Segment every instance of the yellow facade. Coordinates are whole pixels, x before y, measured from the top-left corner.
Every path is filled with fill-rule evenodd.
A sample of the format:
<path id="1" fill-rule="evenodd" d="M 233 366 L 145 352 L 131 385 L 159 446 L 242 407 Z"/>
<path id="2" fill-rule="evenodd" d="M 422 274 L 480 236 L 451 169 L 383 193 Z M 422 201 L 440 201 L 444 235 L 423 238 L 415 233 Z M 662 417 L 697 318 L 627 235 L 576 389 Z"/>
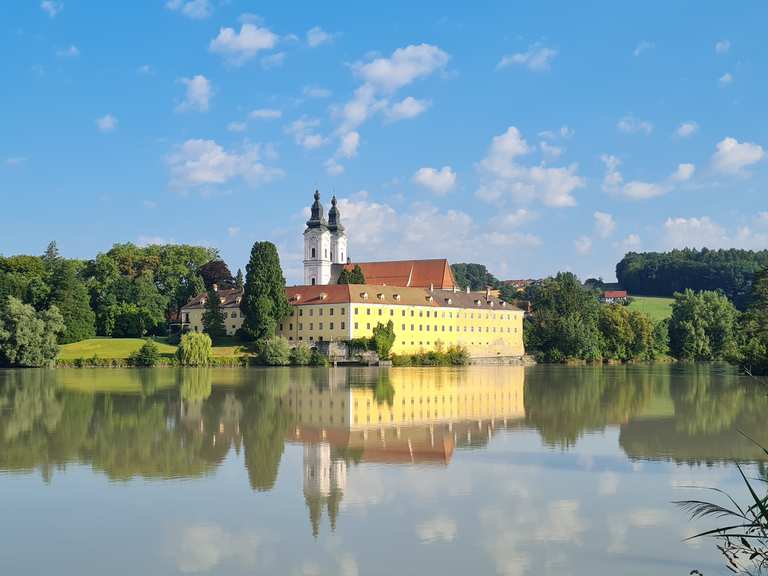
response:
<path id="1" fill-rule="evenodd" d="M 204 330 L 202 319 L 204 308 L 182 308 L 182 326 L 188 327 L 189 331 L 198 332 L 203 332 Z M 244 316 L 238 307 L 223 307 L 221 312 L 225 315 L 224 322 L 227 335 L 233 336 L 242 325 Z"/>

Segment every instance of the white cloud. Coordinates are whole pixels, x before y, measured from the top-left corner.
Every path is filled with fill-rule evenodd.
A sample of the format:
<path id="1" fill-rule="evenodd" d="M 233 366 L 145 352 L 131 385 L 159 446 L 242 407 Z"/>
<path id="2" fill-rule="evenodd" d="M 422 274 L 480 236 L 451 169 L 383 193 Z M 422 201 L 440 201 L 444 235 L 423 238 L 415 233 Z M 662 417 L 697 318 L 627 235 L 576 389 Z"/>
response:
<path id="1" fill-rule="evenodd" d="M 104 133 L 112 132 L 117 128 L 118 124 L 118 119 L 111 114 L 107 114 L 103 116 L 96 119 L 96 125 L 99 130 Z"/>
<path id="2" fill-rule="evenodd" d="M 595 222 L 595 228 L 597 235 L 601 238 L 607 238 L 613 233 L 616 227 L 616 223 L 612 215 L 601 211 L 596 211 L 593 215 Z"/>
<path id="3" fill-rule="evenodd" d="M 549 70 L 552 61 L 558 54 L 558 50 L 544 46 L 538 42 L 529 46 L 528 50 L 525 52 L 509 54 L 502 57 L 496 67 L 498 69 L 502 69 L 512 65 L 522 65 L 533 71 L 542 71 Z"/>
<path id="4" fill-rule="evenodd" d="M 430 106 L 430 102 L 427 100 L 420 100 L 409 96 L 399 102 L 397 102 L 388 108 L 385 112 L 387 118 L 391 121 L 395 121 L 414 118 L 424 112 Z"/>
<path id="5" fill-rule="evenodd" d="M 343 173 L 345 169 L 343 165 L 339 164 L 334 158 L 330 158 L 325 162 L 326 172 L 330 175 L 335 176 Z"/>
<path id="6" fill-rule="evenodd" d="M 333 36 L 319 27 L 316 26 L 307 31 L 306 36 L 306 40 L 308 45 L 313 48 L 333 42 Z"/>
<path id="7" fill-rule="evenodd" d="M 439 516 L 418 524 L 416 528 L 416 534 L 421 541 L 426 543 L 443 542 L 451 542 L 455 539 L 457 532 L 457 525 L 455 521 L 450 518 L 443 516 Z"/>
<path id="8" fill-rule="evenodd" d="M 730 85 L 734 80 L 733 75 L 730 73 L 725 73 L 720 77 L 718 81 L 720 85 L 724 87 L 725 86 Z"/>
<path id="9" fill-rule="evenodd" d="M 413 179 L 414 182 L 430 190 L 437 195 L 444 195 L 451 191 L 455 186 L 456 182 L 456 173 L 452 170 L 450 166 L 445 166 L 438 170 L 431 167 L 422 167 L 414 174 Z"/>
<path id="10" fill-rule="evenodd" d="M 263 109 L 255 109 L 249 113 L 249 119 L 277 119 L 282 117 L 282 111 L 278 109 L 261 108 Z"/>
<path id="11" fill-rule="evenodd" d="M 286 133 L 293 135 L 296 144 L 307 149 L 314 149 L 322 146 L 326 143 L 326 139 L 319 134 L 315 132 L 315 128 L 320 125 L 320 120 L 315 118 L 303 117 L 294 121 L 285 129 Z"/>
<path id="12" fill-rule="evenodd" d="M 643 41 L 639 42 L 632 54 L 637 57 L 642 54 L 642 53 L 655 47 L 655 43 L 648 41 Z"/>
<path id="13" fill-rule="evenodd" d="M 530 148 L 516 127 L 510 126 L 504 133 L 493 138 L 487 154 L 477 165 L 481 178 L 481 184 L 475 195 L 488 202 L 495 203 L 503 202 L 507 196 L 518 202 L 528 202 L 537 200 L 549 206 L 561 207 L 574 206 L 576 201 L 572 194 L 577 189 L 585 186 L 584 179 L 577 175 L 577 165 L 573 164 L 567 167 L 527 166 L 520 163 L 519 158 L 529 153 Z"/>
<path id="14" fill-rule="evenodd" d="M 208 112 L 209 104 L 213 94 L 213 89 L 209 80 L 204 76 L 198 74 L 191 78 L 182 78 L 178 81 L 186 86 L 186 94 L 184 100 L 177 106 L 176 110 L 181 112 L 188 111 Z"/>
<path id="15" fill-rule="evenodd" d="M 54 18 L 63 10 L 64 6 L 63 2 L 51 0 L 45 0 L 40 3 L 40 7 L 43 11 L 47 13 L 50 18 Z"/>
<path id="16" fill-rule="evenodd" d="M 211 571 L 227 560 L 236 562 L 249 572 L 253 570 L 256 565 L 258 557 L 257 552 L 261 545 L 261 541 L 256 535 L 247 533 L 243 534 L 226 532 L 221 526 L 215 524 L 201 524 L 183 527 L 175 536 L 178 540 L 174 547 L 174 554 L 178 570 L 183 573 L 198 573 Z"/>
<path id="17" fill-rule="evenodd" d="M 762 160 L 765 154 L 764 149 L 758 144 L 746 142 L 738 142 L 734 137 L 726 137 L 717 144 L 717 150 L 712 157 L 712 164 L 714 169 L 724 173 L 746 175 L 745 168 Z"/>
<path id="18" fill-rule="evenodd" d="M 247 123 L 238 121 L 232 121 L 227 126 L 227 130 L 231 132 L 244 132 L 247 128 Z"/>
<path id="19" fill-rule="evenodd" d="M 581 236 L 574 241 L 574 246 L 578 254 L 583 255 L 587 255 L 591 253 L 592 247 L 592 240 L 587 236 Z"/>
<path id="20" fill-rule="evenodd" d="M 600 474 L 598 482 L 598 493 L 603 496 L 613 495 L 617 493 L 619 484 L 619 477 L 615 472 L 607 471 Z"/>
<path id="21" fill-rule="evenodd" d="M 673 248 L 699 248 L 703 247 L 716 248 L 722 247 L 730 243 L 724 228 L 707 217 L 698 218 L 694 217 L 688 218 L 678 217 L 667 219 L 664 224 L 663 241 L 666 247 Z"/>
<path id="22" fill-rule="evenodd" d="M 218 34 L 209 44 L 210 51 L 221 55 L 234 65 L 240 65 L 257 55 L 260 51 L 272 49 L 277 43 L 279 37 L 267 28 L 248 22 L 242 24 L 239 32 L 229 27 L 221 27 Z"/>
<path id="23" fill-rule="evenodd" d="M 640 181 L 635 180 L 628 182 L 623 186 L 622 193 L 626 198 L 637 200 L 651 198 L 663 195 L 668 191 L 668 188 L 660 184 L 656 183 Z"/>
<path id="24" fill-rule="evenodd" d="M 647 135 L 651 133 L 653 129 L 653 125 L 649 122 L 640 120 L 630 115 L 622 117 L 618 122 L 617 125 L 618 130 L 624 133 L 630 134 L 639 133 L 643 133 Z"/>
<path id="25" fill-rule="evenodd" d="M 208 0 L 168 0 L 166 3 L 166 8 L 173 11 L 177 11 L 189 18 L 194 19 L 204 19 L 210 16 L 212 12 L 212 8 Z"/>
<path id="26" fill-rule="evenodd" d="M 395 50 L 389 58 L 381 57 L 366 63 L 358 63 L 353 66 L 354 72 L 368 84 L 381 91 L 390 93 L 415 81 L 416 79 L 430 75 L 436 71 L 445 67 L 449 59 L 448 54 L 436 46 L 426 44 L 412 45 Z"/>
<path id="27" fill-rule="evenodd" d="M 536 214 L 524 208 L 519 208 L 519 209 L 501 214 L 494 217 L 491 222 L 492 227 L 501 230 L 517 227 L 524 223 L 536 218 Z"/>
<path id="28" fill-rule="evenodd" d="M 230 237 L 234 237 L 238 235 L 240 232 L 240 228 L 236 226 L 231 226 L 227 228 L 227 232 Z"/>
<path id="29" fill-rule="evenodd" d="M 305 86 L 303 90 L 304 95 L 310 98 L 327 98 L 331 96 L 331 91 L 325 88 L 314 86 Z"/>
<path id="30" fill-rule="evenodd" d="M 537 133 L 540 137 L 547 140 L 568 139 L 572 138 L 575 134 L 575 131 L 566 125 L 562 125 L 557 131 L 547 130 Z"/>
<path id="31" fill-rule="evenodd" d="M 186 141 L 166 158 L 170 173 L 170 185 L 176 188 L 191 188 L 224 184 L 236 178 L 240 178 L 250 185 L 254 186 L 271 181 L 282 175 L 282 171 L 265 165 L 262 160 L 264 150 L 260 144 L 246 144 L 239 150 L 228 151 L 213 140 L 191 139 Z"/>
<path id="32" fill-rule="evenodd" d="M 695 165 L 691 163 L 681 163 L 670 177 L 671 180 L 675 182 L 681 182 L 688 181 L 693 175 L 695 171 Z"/>
<path id="33" fill-rule="evenodd" d="M 344 157 L 349 158 L 356 156 L 360 140 L 359 132 L 351 131 L 342 136 L 337 154 Z"/>
<path id="34" fill-rule="evenodd" d="M 632 251 L 638 251 L 641 246 L 641 239 L 639 235 L 632 233 L 618 243 L 618 246 L 624 253 Z"/>
<path id="35" fill-rule="evenodd" d="M 563 149 L 564 148 L 552 145 L 545 141 L 541 141 L 539 144 L 542 153 L 551 158 L 557 158 L 563 153 Z"/>
<path id="36" fill-rule="evenodd" d="M 79 56 L 80 52 L 78 48 L 75 45 L 71 44 L 67 47 L 62 49 L 57 50 L 56 55 L 63 58 L 73 58 Z"/>
<path id="37" fill-rule="evenodd" d="M 687 121 L 689 122 L 684 122 L 679 125 L 675 132 L 678 137 L 682 138 L 686 138 L 691 136 L 697 132 L 699 127 L 697 123 L 693 121 Z"/>
<path id="38" fill-rule="evenodd" d="M 726 39 L 718 41 L 715 45 L 714 49 L 717 54 L 723 54 L 727 53 L 730 49 L 731 45 L 730 41 Z"/>
<path id="39" fill-rule="evenodd" d="M 287 56 L 286 52 L 278 52 L 262 57 L 260 61 L 262 68 L 268 70 L 279 67 L 283 65 Z"/>

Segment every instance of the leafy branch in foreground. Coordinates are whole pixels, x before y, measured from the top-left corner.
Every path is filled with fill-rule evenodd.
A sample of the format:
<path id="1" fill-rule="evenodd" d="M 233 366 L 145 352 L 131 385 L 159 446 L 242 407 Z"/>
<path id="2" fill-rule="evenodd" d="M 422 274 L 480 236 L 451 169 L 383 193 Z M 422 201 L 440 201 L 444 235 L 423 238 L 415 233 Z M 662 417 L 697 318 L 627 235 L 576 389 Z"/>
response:
<path id="1" fill-rule="evenodd" d="M 726 559 L 728 569 L 737 574 L 756 575 L 768 573 L 768 495 L 761 498 L 739 464 L 735 464 L 748 490 L 751 500 L 748 506 L 739 505 L 729 494 L 717 488 L 705 488 L 725 497 L 729 503 L 724 506 L 714 503 L 701 500 L 688 500 L 673 502 L 690 514 L 691 520 L 709 518 L 728 519 L 728 525 L 698 533 L 688 539 L 712 537 L 720 541 L 716 546 Z M 759 478 L 752 481 L 767 483 L 767 479 Z M 741 433 L 751 441 L 757 443 L 743 432 Z M 764 453 L 768 456 L 768 450 L 760 446 Z"/>

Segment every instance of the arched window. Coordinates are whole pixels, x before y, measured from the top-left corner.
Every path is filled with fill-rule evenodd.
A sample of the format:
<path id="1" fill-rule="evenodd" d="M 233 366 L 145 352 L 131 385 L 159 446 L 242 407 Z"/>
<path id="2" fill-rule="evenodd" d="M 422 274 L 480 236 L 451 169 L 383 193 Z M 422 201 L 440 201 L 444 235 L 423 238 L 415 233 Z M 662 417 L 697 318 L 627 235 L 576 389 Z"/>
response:
<path id="1" fill-rule="evenodd" d="M 313 260 L 316 256 L 316 250 L 313 246 L 313 248 L 311 248 L 311 258 L 313 258 Z"/>
<path id="2" fill-rule="evenodd" d="M 313 276 L 313 278 L 311 278 L 311 285 L 315 285 L 316 284 L 316 280 Z"/>

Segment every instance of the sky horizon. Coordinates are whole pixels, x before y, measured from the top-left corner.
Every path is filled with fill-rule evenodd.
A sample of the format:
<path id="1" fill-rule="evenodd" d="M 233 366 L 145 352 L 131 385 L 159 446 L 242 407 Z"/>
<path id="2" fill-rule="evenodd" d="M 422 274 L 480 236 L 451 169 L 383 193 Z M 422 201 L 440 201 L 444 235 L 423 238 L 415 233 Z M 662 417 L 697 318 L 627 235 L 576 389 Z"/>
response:
<path id="1" fill-rule="evenodd" d="M 302 281 L 302 233 L 314 190 L 319 189 L 327 212 L 332 194 L 338 196 L 352 260 L 447 258 L 452 262 L 480 262 L 501 279 L 547 276 L 561 270 L 615 280 L 614 268 L 625 252 L 690 247 L 768 249 L 767 167 L 768 125 L 763 107 L 768 98 L 768 45 L 763 41 L 768 5 L 754 1 L 731 5 L 650 2 L 639 5 L 486 2 L 471 6 L 393 2 L 383 6 L 260 5 L 242 0 L 168 0 L 122 4 L 72 0 L 6 2 L 0 8 L 5 89 L 0 93 L 2 137 L 0 144 L 0 254 L 40 254 L 53 239 L 67 258 L 91 258 L 118 243 L 189 243 L 216 247 L 233 272 L 244 267 L 254 240 L 276 242 L 288 283 Z"/>

